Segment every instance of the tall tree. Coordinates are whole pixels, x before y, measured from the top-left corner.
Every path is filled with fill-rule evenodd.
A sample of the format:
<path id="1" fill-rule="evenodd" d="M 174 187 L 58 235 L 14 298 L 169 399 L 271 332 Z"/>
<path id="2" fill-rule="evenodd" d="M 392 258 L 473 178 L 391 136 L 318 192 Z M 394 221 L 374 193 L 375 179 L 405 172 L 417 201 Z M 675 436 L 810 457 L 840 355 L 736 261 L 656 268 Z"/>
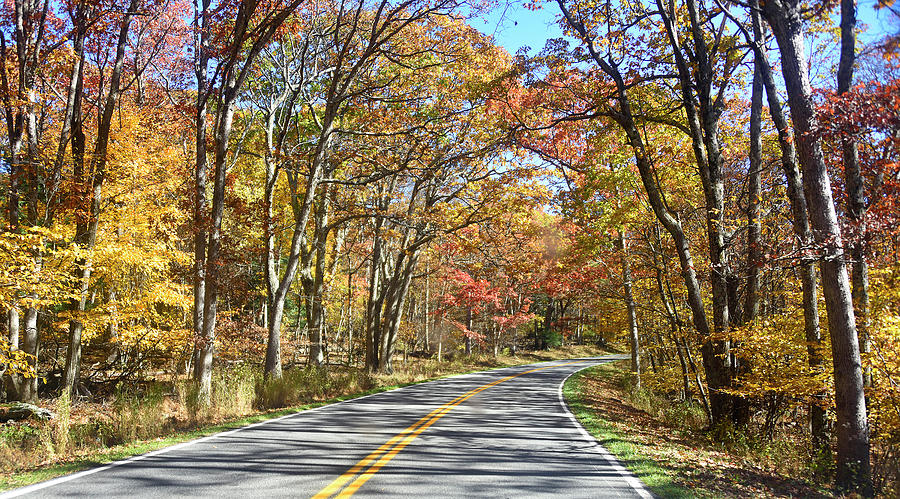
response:
<path id="1" fill-rule="evenodd" d="M 47 16 L 49 8 L 49 1 L 16 0 L 14 4 L 14 28 L 15 55 L 7 48 L 6 33 L 0 33 L 0 51 L 2 55 L 0 90 L 3 94 L 3 105 L 7 131 L 8 157 L 4 158 L 9 166 L 9 187 L 7 201 L 8 231 L 20 231 L 20 208 L 22 191 L 28 192 L 27 203 L 30 219 L 36 218 L 36 201 L 38 189 L 34 181 L 36 177 L 34 170 L 37 164 L 39 137 L 38 117 L 40 104 L 37 97 L 36 80 L 41 60 L 46 51 L 44 44 L 47 33 Z M 32 305 L 25 306 L 24 327 L 21 349 L 33 359 L 37 357 L 38 350 L 37 309 Z M 21 378 L 14 375 L 11 379 L 10 398 L 32 402 L 37 399 L 37 377 Z M 16 306 L 11 306 L 5 313 L 11 349 L 20 349 L 20 312 Z M 8 80 L 7 63 L 15 60 L 16 88 L 12 89 Z M 40 269 L 40 254 L 34 254 L 35 268 Z M 32 180 L 30 189 L 22 189 L 25 179 Z M 28 297 L 31 301 L 37 298 L 32 295 Z"/>
<path id="2" fill-rule="evenodd" d="M 674 19 L 677 14 L 673 5 L 658 5 L 667 42 L 672 48 L 687 123 L 636 112 L 631 94 L 635 84 L 627 81 L 620 70 L 621 56 L 614 55 L 616 44 L 601 40 L 600 35 L 563 1 L 557 0 L 565 20 L 584 45 L 590 58 L 609 80 L 610 101 L 608 105 L 600 105 L 594 114 L 608 117 L 620 126 L 634 152 L 636 164 L 652 210 L 672 237 L 680 260 L 694 325 L 704 342 L 703 361 L 710 389 L 713 424 L 719 424 L 732 419 L 740 422 L 746 419 L 746 406 L 727 392 L 732 376 L 728 344 L 717 337 L 730 327 L 726 281 L 725 242 L 723 196 L 721 145 L 718 138 L 718 121 L 722 112 L 725 86 L 712 70 L 718 64 L 724 64 L 724 74 L 731 74 L 738 59 L 728 57 L 721 61 L 722 55 L 708 49 L 696 4 L 688 1 L 689 37 L 693 42 L 692 50 L 683 52 L 680 44 L 681 36 Z M 709 320 L 703 301 L 703 294 L 693 261 L 690 243 L 677 213 L 673 212 L 659 187 L 654 161 L 645 142 L 644 123 L 661 121 L 689 135 L 699 171 L 706 203 L 706 221 L 713 293 L 713 321 Z M 651 75 L 638 75 L 641 80 L 650 81 L 658 77 Z M 700 71 L 694 76 L 693 65 L 699 65 Z M 717 38 L 713 45 L 725 44 L 724 40 Z M 685 57 L 685 53 L 692 54 L 689 62 Z M 722 29 L 712 31 L 722 36 Z M 630 61 L 625 66 L 631 71 Z"/>
<path id="3" fill-rule="evenodd" d="M 140 0 L 131 0 L 127 6 L 123 6 L 121 22 L 118 37 L 115 41 L 115 55 L 105 97 L 100 90 L 97 97 L 104 102 L 98 111 L 97 132 L 89 171 L 83 170 L 86 162 L 83 136 L 84 120 L 82 94 L 77 96 L 74 121 L 75 131 L 72 147 L 75 164 L 75 181 L 78 191 L 79 213 L 76 225 L 75 242 L 81 250 L 89 253 L 96 244 L 102 205 L 103 188 L 107 174 L 110 135 L 114 114 L 118 106 L 121 95 L 128 37 L 132 20 L 140 7 Z M 82 256 L 75 261 L 76 297 L 72 305 L 75 314 L 69 324 L 69 339 L 63 378 L 63 390 L 71 394 L 75 390 L 81 367 L 83 320 L 80 316 L 86 309 L 92 269 L 92 263 L 89 256 Z M 83 80 L 76 85 L 83 86 Z M 83 79 L 83 72 L 78 76 Z"/>
<path id="4" fill-rule="evenodd" d="M 841 141 L 848 224 L 850 229 L 847 239 L 850 255 L 852 294 L 855 310 L 861 353 L 870 352 L 869 327 L 869 288 L 868 267 L 864 239 L 866 228 L 865 219 L 866 213 L 865 184 L 859 162 L 859 155 L 856 142 L 852 137 L 844 136 Z M 842 0 L 840 28 L 841 32 L 841 45 L 837 79 L 837 95 L 843 95 L 850 91 L 853 83 L 853 76 L 856 57 L 856 31 L 857 27 L 856 4 L 855 0 Z M 864 374 L 864 383 L 871 386 L 871 372 L 867 370 Z"/>
<path id="5" fill-rule="evenodd" d="M 196 346 L 194 375 L 201 403 L 208 404 L 210 399 L 221 266 L 222 222 L 224 214 L 226 191 L 226 177 L 230 154 L 234 115 L 243 86 L 251 73 L 255 60 L 272 39 L 278 30 L 303 0 L 291 0 L 270 4 L 254 0 L 243 0 L 235 6 L 223 4 L 218 6 L 229 20 L 217 25 L 212 24 L 214 18 L 209 0 L 198 0 L 204 3 L 195 3 L 195 19 L 199 25 L 195 39 L 195 55 L 198 88 L 195 178 L 196 185 L 195 224 L 203 229 L 197 232 L 195 242 L 195 258 L 201 263 L 195 263 L 195 299 L 194 322 Z M 207 109 L 212 96 L 216 96 L 212 143 L 214 152 L 212 198 L 208 211 L 203 209 L 207 178 Z M 208 77 L 208 65 L 212 60 L 212 48 L 217 56 L 214 73 Z M 214 47 L 207 45 L 214 34 L 218 40 L 224 40 L 224 46 Z M 202 317 L 199 311 L 202 296 Z"/>
<path id="6" fill-rule="evenodd" d="M 624 233 L 620 231 L 618 237 L 618 245 L 621 252 L 622 263 L 623 292 L 628 318 L 629 341 L 631 352 L 631 369 L 636 378 L 635 386 L 639 389 L 641 384 L 640 341 L 636 308 L 633 291 L 632 273 L 629 255 Z"/>
<path id="7" fill-rule="evenodd" d="M 799 247 L 798 251 L 804 316 L 804 332 L 806 340 L 809 366 L 815 372 L 824 372 L 823 348 L 819 321 L 816 262 L 811 256 L 813 241 L 808 214 L 807 197 L 804 191 L 795 143 L 791 135 L 791 129 L 782 109 L 774 72 L 768 58 L 765 34 L 757 3 L 753 2 L 750 9 L 750 29 L 723 7 L 723 11 L 743 33 L 754 54 L 754 82 L 758 76 L 764 88 L 770 114 L 777 133 L 780 156 L 780 163 L 787 185 L 787 193 L 792 215 L 792 225 Z M 827 419 L 825 404 L 826 394 L 823 386 L 809 407 L 813 452 L 820 456 L 828 452 Z"/>

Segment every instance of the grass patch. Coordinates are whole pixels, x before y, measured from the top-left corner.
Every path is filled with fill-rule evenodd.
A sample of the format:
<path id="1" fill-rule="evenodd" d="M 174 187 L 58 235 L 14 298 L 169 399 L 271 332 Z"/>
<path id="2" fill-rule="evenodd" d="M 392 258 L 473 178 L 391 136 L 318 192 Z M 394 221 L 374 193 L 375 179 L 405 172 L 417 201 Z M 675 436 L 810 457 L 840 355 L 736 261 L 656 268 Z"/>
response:
<path id="1" fill-rule="evenodd" d="M 564 385 L 563 392 L 572 411 L 585 428 L 658 496 L 666 498 L 705 497 L 834 497 L 823 485 L 809 481 L 798 467 L 804 446 L 786 436 L 763 443 L 751 435 L 739 435 L 725 443 L 716 441 L 706 430 L 702 409 L 693 404 L 669 400 L 662 396 L 645 390 L 633 390 L 625 362 L 605 364 L 576 373 Z"/>
<path id="2" fill-rule="evenodd" d="M 586 381 L 592 376 L 596 376 L 605 365 L 577 372 L 566 381 L 563 388 L 563 393 L 570 410 L 578 420 L 608 451 L 614 455 L 657 496 L 669 498 L 689 498 L 697 496 L 691 490 L 676 483 L 669 471 L 642 453 L 639 446 L 618 431 L 614 427 L 602 414 L 598 412 L 590 402 L 590 389 Z"/>

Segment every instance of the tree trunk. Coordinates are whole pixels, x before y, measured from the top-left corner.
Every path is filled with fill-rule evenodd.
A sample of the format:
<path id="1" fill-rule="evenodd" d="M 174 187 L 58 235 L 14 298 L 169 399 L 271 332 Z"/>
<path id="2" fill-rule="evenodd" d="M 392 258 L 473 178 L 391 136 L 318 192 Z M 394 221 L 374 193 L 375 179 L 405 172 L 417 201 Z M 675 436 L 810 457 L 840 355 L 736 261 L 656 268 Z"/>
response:
<path id="1" fill-rule="evenodd" d="M 763 264 L 763 257 L 761 245 L 761 226 L 759 205 L 761 190 L 760 180 L 762 167 L 762 139 L 761 129 L 764 87 L 760 68 L 761 62 L 755 57 L 754 66 L 754 75 L 752 79 L 749 148 L 748 189 L 748 205 L 746 213 L 748 226 L 747 239 L 747 278 L 743 322 L 750 323 L 757 317 L 759 309 L 760 269 Z"/>
<path id="2" fill-rule="evenodd" d="M 302 271 L 306 296 L 307 323 L 310 333 L 310 350 L 309 363 L 317 365 L 323 365 L 325 355 L 325 311 L 323 300 L 324 283 L 326 276 L 327 242 L 329 231 L 328 226 L 330 203 L 330 189 L 326 188 L 320 195 L 314 216 L 315 226 L 315 231 L 308 258 L 304 258 L 304 264 L 307 268 Z"/>
<path id="3" fill-rule="evenodd" d="M 631 370 L 635 377 L 635 389 L 641 389 L 640 343 L 636 311 L 632 290 L 632 281 L 630 261 L 626 244 L 625 245 L 624 233 L 620 230 L 618 236 L 618 243 L 619 249 L 622 253 L 623 295 L 627 311 L 629 323 L 629 339 L 631 350 Z"/>
<path id="4" fill-rule="evenodd" d="M 347 291 L 348 324 L 347 333 L 347 344 L 348 365 L 353 365 L 353 313 L 354 309 L 353 304 L 353 290 L 352 279 L 353 273 L 351 272 L 352 266 L 350 259 L 350 254 L 348 251 L 348 256 Z"/>
<path id="5" fill-rule="evenodd" d="M 207 137 L 208 133 L 207 120 L 207 105 L 210 94 L 207 83 L 209 23 L 209 0 L 202 0 L 202 8 L 196 0 L 194 22 L 196 27 L 195 42 L 195 72 L 198 90 L 196 102 L 195 128 L 194 203 L 193 223 L 194 239 L 193 295 L 193 308 L 192 321 L 194 345 L 193 363 L 195 379 L 199 380 L 202 376 L 202 368 L 199 360 L 203 345 L 203 304 L 205 300 L 206 278 L 206 264 L 208 237 L 207 232 L 208 222 L 207 218 L 208 204 L 206 191 L 208 170 Z"/>
<path id="6" fill-rule="evenodd" d="M 751 42 L 765 88 L 770 114 L 778 133 L 778 138 L 781 155 L 781 164 L 787 184 L 787 191 L 792 213 L 793 228 L 801 247 L 800 270 L 804 319 L 804 330 L 808 354 L 808 362 L 813 372 L 824 372 L 824 360 L 821 352 L 822 342 L 819 321 L 817 293 L 817 279 L 815 262 L 806 255 L 813 243 L 809 224 L 807 203 L 793 140 L 787 120 L 783 113 L 774 78 L 766 53 L 761 23 L 758 11 L 751 9 L 753 33 Z M 814 397 L 820 402 L 814 402 L 809 406 L 813 453 L 817 455 L 830 452 L 827 431 L 827 416 L 823 404 L 827 396 L 824 386 Z"/>
<path id="7" fill-rule="evenodd" d="M 215 94 L 218 98 L 214 128 L 215 157 L 214 164 L 213 194 L 208 220 L 204 219 L 208 233 L 205 244 L 196 244 L 196 256 L 205 264 L 205 276 L 200 280 L 199 272 L 195 284 L 195 314 L 199 315 L 199 284 L 205 283 L 202 295 L 203 307 L 197 343 L 197 361 L 194 374 L 201 404 L 208 405 L 210 401 L 213 356 L 215 347 L 215 330 L 217 317 L 219 276 L 222 264 L 221 257 L 222 220 L 224 215 L 227 163 L 235 109 L 241 88 L 250 73 L 256 58 L 284 21 L 302 1 L 294 0 L 283 8 L 260 14 L 257 2 L 239 2 L 230 36 L 231 44 L 220 54 L 219 65 L 214 78 L 221 78 L 222 84 L 218 92 L 213 92 L 214 82 L 208 82 L 206 76 L 209 59 L 209 43 L 211 16 L 209 0 L 195 0 L 196 48 L 195 59 L 198 84 L 197 145 L 197 176 L 205 163 L 205 134 L 201 137 L 200 129 L 204 127 L 207 99 Z M 200 250 L 204 245 L 207 250 L 203 259 Z M 198 178 L 197 187 L 199 192 L 201 183 Z M 260 23 L 250 22 L 259 17 Z M 202 199 L 198 194 L 197 204 Z"/>
<path id="8" fill-rule="evenodd" d="M 425 275 L 424 311 L 424 344 L 423 348 L 425 352 L 430 352 L 431 317 L 430 312 L 430 270 L 428 262 L 426 262 Z"/>
<path id="9" fill-rule="evenodd" d="M 13 350 L 19 350 L 20 323 L 20 315 L 18 309 L 12 306 L 7 312 L 8 340 L 10 344 L 10 348 Z"/>
<path id="10" fill-rule="evenodd" d="M 384 301 L 384 327 L 380 349 L 378 371 L 389 374 L 393 372 L 392 359 L 395 341 L 403 318 L 403 310 L 408 294 L 409 288 L 418 260 L 418 251 L 414 249 L 406 249 L 399 254 L 396 261 L 392 278 L 387 283 L 386 297 Z"/>
<path id="11" fill-rule="evenodd" d="M 21 347 L 22 351 L 31 356 L 29 361 L 28 361 L 35 373 L 34 377 L 23 379 L 19 389 L 18 397 L 20 401 L 27 402 L 36 403 L 38 399 L 38 382 L 39 378 L 37 371 L 37 360 L 39 352 L 38 310 L 33 307 L 27 307 L 24 316 L 24 334 Z"/>
<path id="12" fill-rule="evenodd" d="M 869 324 L 868 268 L 865 249 L 866 213 L 865 186 L 859 163 L 857 145 L 851 137 L 842 137 L 842 157 L 844 169 L 848 224 L 851 229 L 848 244 L 850 252 L 852 272 L 852 295 L 855 311 L 861 353 L 870 353 Z M 853 81 L 853 70 L 856 58 L 855 50 L 856 42 L 856 6 L 854 0 L 841 0 L 841 49 L 837 79 L 837 91 L 839 95 L 849 92 Z M 864 373 L 864 384 L 871 387 L 872 379 L 871 368 L 865 368 Z"/>
<path id="13" fill-rule="evenodd" d="M 466 311 L 466 327 L 467 331 L 464 338 L 465 354 L 466 356 L 470 356 L 472 352 L 472 339 L 470 335 L 473 325 L 473 316 L 471 306 Z"/>
<path id="14" fill-rule="evenodd" d="M 606 58 L 597 51 L 593 43 L 593 39 L 583 24 L 574 18 L 561 0 L 557 2 L 569 24 L 580 34 L 595 62 L 613 81 L 617 91 L 615 108 L 609 109 L 610 117 L 624 130 L 633 151 L 640 176 L 654 214 L 673 239 L 680 264 L 683 278 L 688 295 L 688 304 L 692 312 L 693 323 L 704 342 L 702 353 L 710 391 L 710 404 L 712 411 L 712 424 L 720 424 L 732 416 L 731 397 L 720 389 L 730 386 L 730 375 L 724 361 L 723 342 L 709 342 L 711 331 L 704 306 L 700 284 L 694 266 L 689 244 L 680 221 L 668 208 L 657 185 L 653 161 L 648 153 L 633 114 L 627 85 L 614 60 Z M 725 298 L 724 288 L 714 282 L 714 308 L 716 324 L 724 327 L 727 323 L 727 307 L 716 297 Z M 714 237 L 710 242 L 710 252 L 714 263 L 720 260 Z M 708 217 L 715 216 L 713 203 L 708 208 Z M 695 145 L 695 153 L 702 156 L 702 147 Z M 690 120 L 691 124 L 696 125 L 696 120 Z M 714 266 L 715 272 L 722 271 Z M 701 165 L 701 173 L 705 170 Z M 722 280 L 716 277 L 714 281 Z"/>
<path id="15" fill-rule="evenodd" d="M 689 373 L 684 353 L 680 344 L 673 330 L 670 337 L 675 345 L 682 374 L 683 396 L 683 400 L 690 400 L 692 396 L 690 385 Z"/>
<path id="16" fill-rule="evenodd" d="M 670 12 L 662 0 L 657 0 L 657 6 L 664 22 L 681 84 L 682 100 L 706 203 L 706 217 L 713 312 L 713 331 L 721 334 L 730 328 L 732 311 L 729 306 L 727 281 L 730 273 L 725 251 L 724 196 L 724 179 L 722 169 L 721 145 L 718 134 L 718 122 L 722 113 L 723 99 L 717 99 L 713 87 L 718 78 L 709 51 L 707 35 L 701 25 L 700 11 L 694 0 L 686 0 L 693 50 L 682 49 L 674 12 Z M 715 418 L 714 425 L 724 422 L 726 418 L 739 425 L 746 423 L 746 416 L 742 401 L 737 397 L 728 394 L 723 390 L 731 387 L 734 368 L 729 342 L 704 335 L 703 362 L 713 393 L 712 402 Z M 734 66 L 728 60 L 719 71 L 724 72 L 726 81 Z"/>
<path id="17" fill-rule="evenodd" d="M 380 230 L 383 224 L 383 217 L 376 217 L 373 245 L 372 260 L 369 270 L 369 288 L 364 327 L 366 336 L 365 341 L 366 351 L 365 364 L 367 371 L 372 372 L 377 371 L 379 350 L 377 346 L 380 342 L 382 297 L 379 291 L 382 286 L 381 282 L 382 262 L 383 258 L 382 253 L 383 241 L 380 235 Z"/>
<path id="18" fill-rule="evenodd" d="M 841 236 L 831 189 L 830 180 L 819 141 L 815 133 L 817 125 L 805 54 L 804 36 L 799 2 L 784 2 L 775 0 L 765 3 L 763 14 L 773 29 L 781 54 L 782 65 L 794 129 L 794 137 L 803 174 L 803 184 L 809 206 L 810 219 L 814 240 L 823 252 L 821 267 L 825 300 L 832 346 L 834 370 L 837 425 L 837 485 L 843 491 L 872 495 L 872 487 L 869 454 L 869 434 L 863 386 L 863 376 L 850 285 L 844 261 Z"/>
<path id="19" fill-rule="evenodd" d="M 212 387 L 212 370 L 215 348 L 215 332 L 217 317 L 219 277 L 221 264 L 220 260 L 222 229 L 225 201 L 226 163 L 232 129 L 236 89 L 233 74 L 228 79 L 216 121 L 215 134 L 215 151 L 213 193 L 209 223 L 209 231 L 207 244 L 205 286 L 201 337 L 197 368 L 195 372 L 198 386 L 198 399 L 202 405 L 209 405 L 211 401 Z"/>

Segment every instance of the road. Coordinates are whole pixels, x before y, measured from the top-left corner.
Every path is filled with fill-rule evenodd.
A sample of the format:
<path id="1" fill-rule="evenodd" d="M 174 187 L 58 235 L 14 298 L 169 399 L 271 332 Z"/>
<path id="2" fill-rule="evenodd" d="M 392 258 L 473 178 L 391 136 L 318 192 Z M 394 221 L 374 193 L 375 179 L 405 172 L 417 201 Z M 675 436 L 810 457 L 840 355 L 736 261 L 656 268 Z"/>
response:
<path id="1" fill-rule="evenodd" d="M 233 430 L 8 492 L 0 498 L 14 497 L 242 497 L 417 497 L 421 498 L 652 497 L 640 483 L 577 424 L 562 402 L 561 385 L 576 370 L 622 357 L 609 356 L 549 362 L 461 375 L 334 404 Z"/>

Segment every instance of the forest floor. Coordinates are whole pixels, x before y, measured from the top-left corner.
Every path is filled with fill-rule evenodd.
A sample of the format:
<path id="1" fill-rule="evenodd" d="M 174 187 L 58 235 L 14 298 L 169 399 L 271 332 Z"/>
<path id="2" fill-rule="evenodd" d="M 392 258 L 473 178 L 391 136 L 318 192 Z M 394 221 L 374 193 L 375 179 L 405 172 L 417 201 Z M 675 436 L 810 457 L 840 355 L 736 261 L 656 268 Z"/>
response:
<path id="1" fill-rule="evenodd" d="M 702 427 L 705 422 L 702 410 L 668 405 L 668 401 L 657 399 L 648 404 L 648 394 L 631 390 L 627 361 L 620 361 L 576 373 L 566 383 L 564 392 L 571 410 L 592 435 L 650 488 L 655 495 L 666 498 L 711 497 L 835 497 L 825 486 L 796 477 L 809 474 L 802 455 L 803 444 L 786 435 L 779 436 L 776 441 L 751 443 L 729 449 L 714 441 Z"/>
<path id="2" fill-rule="evenodd" d="M 50 421 L 25 421 L 0 423 L 0 490 L 7 490 L 96 466 L 230 429 L 335 402 L 456 374 L 537 362 L 600 355 L 606 352 L 592 346 L 566 346 L 546 351 L 521 351 L 515 356 L 474 355 L 467 357 L 460 355 L 444 362 L 397 355 L 394 374 L 369 376 L 354 368 L 331 366 L 325 369 L 287 369 L 281 386 L 259 386 L 260 376 L 249 368 L 234 368 L 220 373 L 214 384 L 213 407 L 205 411 L 192 408 L 186 403 L 189 381 L 177 379 L 146 384 L 142 390 L 89 399 L 78 399 L 73 403 L 58 399 L 42 399 L 39 405 L 55 412 L 57 417 Z"/>

